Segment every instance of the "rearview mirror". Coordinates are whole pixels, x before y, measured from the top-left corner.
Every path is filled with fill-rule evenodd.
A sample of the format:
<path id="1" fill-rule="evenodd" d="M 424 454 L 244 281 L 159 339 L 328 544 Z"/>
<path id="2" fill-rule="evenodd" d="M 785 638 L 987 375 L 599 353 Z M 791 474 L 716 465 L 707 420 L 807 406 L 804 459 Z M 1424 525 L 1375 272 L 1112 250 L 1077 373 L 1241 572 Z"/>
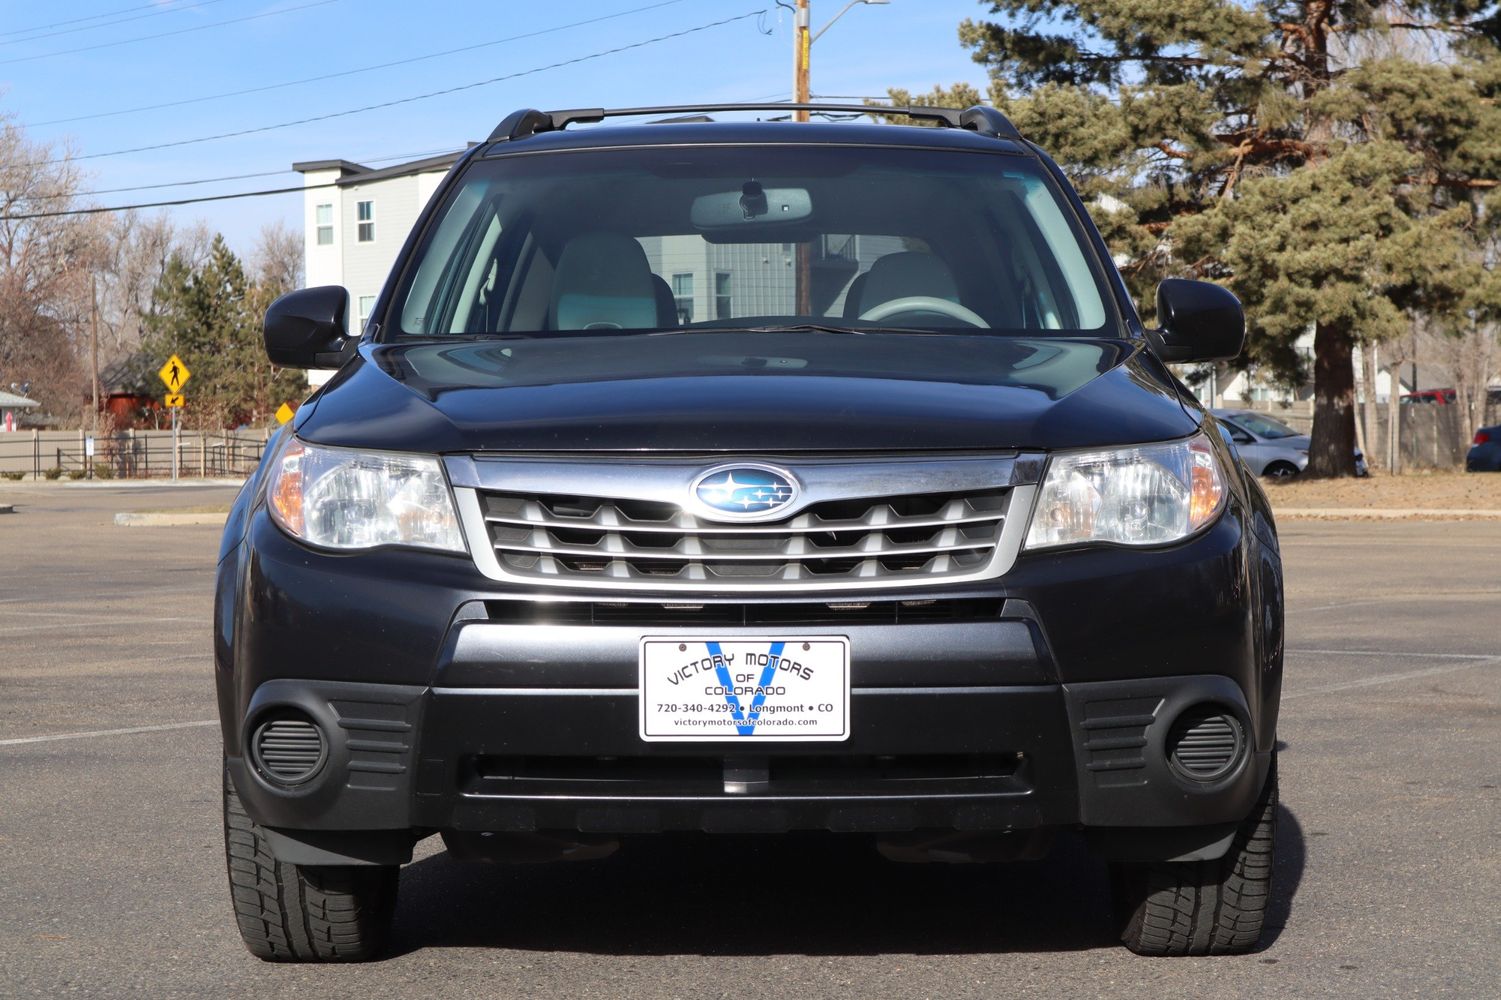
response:
<path id="1" fill-rule="evenodd" d="M 1158 286 L 1156 299 L 1160 330 L 1152 332 L 1151 338 L 1162 361 L 1173 363 L 1221 361 L 1234 359 L 1242 352 L 1245 340 L 1245 322 L 1243 309 L 1237 297 L 1227 289 L 1208 282 L 1180 279 L 1165 279 Z"/>
<path id="2" fill-rule="evenodd" d="M 343 350 L 349 339 L 345 328 L 350 295 L 342 286 L 319 286 L 293 291 L 275 300 L 265 314 L 263 332 L 267 355 L 273 363 L 285 367 L 309 369 L 340 367 L 343 361 Z"/>
<path id="3" fill-rule="evenodd" d="M 711 229 L 747 225 L 759 226 L 801 222 L 812 214 L 811 200 L 808 190 L 800 188 L 765 188 L 758 182 L 753 180 L 745 183 L 740 190 L 704 195 L 695 198 L 690 207 L 690 221 L 698 229 Z"/>

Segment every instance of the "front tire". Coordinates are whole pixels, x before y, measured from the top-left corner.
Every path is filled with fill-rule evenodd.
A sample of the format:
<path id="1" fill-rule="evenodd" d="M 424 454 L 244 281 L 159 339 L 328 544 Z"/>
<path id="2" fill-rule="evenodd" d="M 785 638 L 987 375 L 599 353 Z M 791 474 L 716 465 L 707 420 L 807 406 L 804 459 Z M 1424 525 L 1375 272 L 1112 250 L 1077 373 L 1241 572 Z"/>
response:
<path id="1" fill-rule="evenodd" d="M 349 962 L 370 960 L 382 950 L 393 918 L 400 866 L 305 866 L 276 861 L 259 827 L 244 810 L 226 768 L 223 795 L 226 856 L 231 894 L 238 928 L 247 949 L 262 960 L 286 962 Z"/>
<path id="2" fill-rule="evenodd" d="M 1279 480 L 1288 480 L 1296 477 L 1300 474 L 1297 466 L 1292 463 L 1284 461 L 1274 461 L 1264 469 L 1262 475 L 1267 478 Z"/>
<path id="3" fill-rule="evenodd" d="M 1276 758 L 1274 754 L 1263 791 L 1250 815 L 1241 824 L 1226 855 L 1211 861 L 1114 864 L 1111 872 L 1121 939 L 1130 950 L 1141 955 L 1159 956 L 1241 954 L 1254 950 L 1260 938 L 1271 888 L 1278 793 Z"/>

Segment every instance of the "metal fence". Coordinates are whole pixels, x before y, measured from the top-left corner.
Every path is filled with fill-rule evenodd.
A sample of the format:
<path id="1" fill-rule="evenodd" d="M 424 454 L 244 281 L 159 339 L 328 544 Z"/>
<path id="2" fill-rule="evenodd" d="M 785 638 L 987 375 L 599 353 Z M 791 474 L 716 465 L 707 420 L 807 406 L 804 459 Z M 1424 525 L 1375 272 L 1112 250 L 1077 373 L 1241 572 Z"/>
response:
<path id="1" fill-rule="evenodd" d="M 123 431 L 96 438 L 91 459 L 86 431 L 35 431 L 0 433 L 0 475 L 21 473 L 24 478 L 152 478 L 171 477 L 174 447 L 172 431 Z M 180 477 L 241 478 L 248 475 L 259 462 L 272 432 L 259 430 L 224 433 L 182 431 L 176 446 Z"/>

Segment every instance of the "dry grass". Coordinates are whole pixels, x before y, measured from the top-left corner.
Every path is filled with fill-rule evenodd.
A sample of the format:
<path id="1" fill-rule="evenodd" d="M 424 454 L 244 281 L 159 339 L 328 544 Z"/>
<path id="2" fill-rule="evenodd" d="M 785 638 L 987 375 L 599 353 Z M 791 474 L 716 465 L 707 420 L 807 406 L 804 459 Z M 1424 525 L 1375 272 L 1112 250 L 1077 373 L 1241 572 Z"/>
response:
<path id="1" fill-rule="evenodd" d="M 1275 509 L 1305 509 L 1342 508 L 1346 509 L 1501 510 L 1501 474 L 1450 472 L 1435 472 L 1392 477 L 1377 473 L 1365 479 L 1295 479 L 1291 481 L 1262 481 Z"/>

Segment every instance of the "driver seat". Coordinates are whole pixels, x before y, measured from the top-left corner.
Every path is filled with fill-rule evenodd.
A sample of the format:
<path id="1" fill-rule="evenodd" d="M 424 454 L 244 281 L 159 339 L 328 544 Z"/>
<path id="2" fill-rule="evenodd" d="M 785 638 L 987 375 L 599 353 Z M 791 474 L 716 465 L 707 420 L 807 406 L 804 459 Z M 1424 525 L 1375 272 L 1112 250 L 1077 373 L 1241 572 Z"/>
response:
<path id="1" fill-rule="evenodd" d="M 580 235 L 568 242 L 560 255 L 554 275 L 550 315 L 553 330 L 653 329 L 660 325 L 657 292 L 645 253 L 640 244 L 630 237 L 609 232 L 594 232 Z"/>
<path id="2" fill-rule="evenodd" d="M 856 292 L 856 316 L 862 315 L 878 305 L 898 299 L 916 296 L 923 296 L 946 300 L 961 305 L 956 282 L 948 266 L 939 258 L 929 253 L 916 251 L 903 251 L 882 256 L 873 263 Z"/>

